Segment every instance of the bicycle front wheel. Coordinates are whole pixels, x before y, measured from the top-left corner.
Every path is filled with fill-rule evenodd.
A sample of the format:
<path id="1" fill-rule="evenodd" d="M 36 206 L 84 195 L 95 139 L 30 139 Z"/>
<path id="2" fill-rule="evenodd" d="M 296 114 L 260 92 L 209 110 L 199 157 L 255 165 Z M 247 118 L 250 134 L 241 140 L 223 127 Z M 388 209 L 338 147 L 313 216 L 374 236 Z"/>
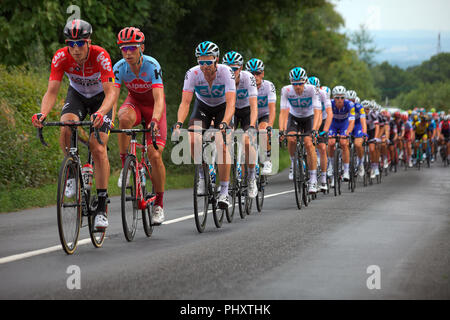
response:
<path id="1" fill-rule="evenodd" d="M 196 227 L 198 232 L 200 233 L 204 232 L 206 224 L 207 215 L 210 201 L 209 200 L 209 186 L 210 182 L 209 175 L 209 171 L 202 165 L 195 165 L 194 186 L 193 194 L 194 204 L 194 215 Z M 204 179 L 200 179 L 200 172 L 203 172 Z M 203 186 L 200 185 L 201 181 L 205 182 Z M 199 193 L 199 191 L 203 191 L 203 193 Z"/>
<path id="2" fill-rule="evenodd" d="M 60 168 L 58 180 L 57 199 L 57 221 L 60 241 L 63 249 L 68 255 L 73 254 L 76 249 L 81 225 L 82 210 L 81 187 L 81 175 L 79 171 L 79 163 L 70 156 L 66 156 L 63 161 Z"/>
<path id="3" fill-rule="evenodd" d="M 95 221 L 95 214 L 97 207 L 98 204 L 98 200 L 97 196 L 94 196 L 91 202 L 90 207 L 91 215 L 89 215 L 88 220 L 89 231 L 90 235 L 91 241 L 95 248 L 99 248 L 102 247 L 105 237 L 106 233 L 106 229 L 100 230 L 95 229 L 94 225 Z M 106 209 L 105 213 L 107 217 L 108 214 L 108 205 L 106 205 Z M 108 198 L 107 201 L 109 202 Z"/>
<path id="4" fill-rule="evenodd" d="M 136 158 L 130 154 L 126 159 L 124 165 L 122 172 L 121 201 L 121 208 L 122 224 L 124 235 L 127 241 L 130 242 L 133 240 L 136 233 L 138 220 L 139 209 L 137 196 L 136 165 Z"/>
<path id="5" fill-rule="evenodd" d="M 299 210 L 303 209 L 302 208 L 302 201 L 304 197 L 303 190 L 304 192 L 303 183 L 303 161 L 299 158 L 298 153 L 296 153 L 294 161 L 294 173 L 293 182 L 294 180 L 295 193 L 296 203 Z"/>

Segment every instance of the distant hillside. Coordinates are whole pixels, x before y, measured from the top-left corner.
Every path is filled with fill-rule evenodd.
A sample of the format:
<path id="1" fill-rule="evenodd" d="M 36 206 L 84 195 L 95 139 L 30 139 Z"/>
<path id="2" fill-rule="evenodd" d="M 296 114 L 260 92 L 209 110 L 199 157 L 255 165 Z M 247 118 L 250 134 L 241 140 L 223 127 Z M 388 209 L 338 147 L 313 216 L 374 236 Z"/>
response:
<path id="1" fill-rule="evenodd" d="M 437 53 L 438 32 L 430 31 L 370 31 L 370 33 L 374 39 L 374 44 L 382 51 L 375 57 L 375 61 L 378 62 L 388 61 L 390 64 L 398 66 L 404 69 L 408 67 L 418 65 Z M 441 32 L 441 52 L 450 52 L 450 32 Z"/>

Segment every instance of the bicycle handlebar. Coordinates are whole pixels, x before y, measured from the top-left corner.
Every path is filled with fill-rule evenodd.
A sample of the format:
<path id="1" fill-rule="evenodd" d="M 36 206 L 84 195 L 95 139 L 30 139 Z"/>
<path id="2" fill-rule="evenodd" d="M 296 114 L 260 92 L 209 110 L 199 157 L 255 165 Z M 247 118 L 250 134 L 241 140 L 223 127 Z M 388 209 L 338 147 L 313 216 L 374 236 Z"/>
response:
<path id="1" fill-rule="evenodd" d="M 127 135 L 133 135 L 133 133 L 140 133 L 138 132 L 146 133 L 151 132 L 152 142 L 153 145 L 156 151 L 157 150 L 159 149 L 157 144 L 156 141 L 156 137 L 154 128 L 154 124 L 152 121 L 150 128 L 146 129 L 136 129 L 132 128 L 128 129 L 111 129 L 110 132 L 113 133 L 123 133 Z"/>
<path id="2" fill-rule="evenodd" d="M 86 126 L 92 126 L 93 122 L 89 121 L 65 121 L 61 122 L 43 122 L 42 125 L 45 126 L 60 126 L 58 127 L 65 126 L 71 127 Z M 43 128 L 39 128 L 37 129 L 38 133 L 38 137 L 43 145 L 47 147 L 48 147 L 48 145 L 45 140 L 43 134 Z M 103 145 L 103 142 L 100 137 L 98 128 L 94 128 L 94 134 L 99 144 Z"/>

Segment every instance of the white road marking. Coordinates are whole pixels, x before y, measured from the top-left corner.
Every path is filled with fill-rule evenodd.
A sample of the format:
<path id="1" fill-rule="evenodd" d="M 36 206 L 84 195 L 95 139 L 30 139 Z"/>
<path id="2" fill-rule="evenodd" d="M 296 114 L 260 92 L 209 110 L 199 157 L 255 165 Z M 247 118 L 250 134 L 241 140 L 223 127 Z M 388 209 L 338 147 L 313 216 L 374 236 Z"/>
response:
<path id="1" fill-rule="evenodd" d="M 6 257 L 0 259 L 0 265 L 3 264 L 25 259 L 31 257 L 57 251 L 62 250 L 62 246 L 60 245 L 50 247 L 46 248 L 13 255 Z M 163 222 L 162 224 L 166 225 L 175 223 L 194 218 L 194 214 L 189 215 L 174 219 Z M 288 190 L 290 191 L 285 191 L 273 194 L 267 195 L 263 198 L 269 198 L 289 193 L 296 191 L 294 190 Z M 77 246 L 85 245 L 91 242 L 90 238 L 79 240 Z M 212 212 L 212 210 L 209 210 L 208 213 Z M 201 215 L 204 213 L 202 212 L 199 214 Z"/>

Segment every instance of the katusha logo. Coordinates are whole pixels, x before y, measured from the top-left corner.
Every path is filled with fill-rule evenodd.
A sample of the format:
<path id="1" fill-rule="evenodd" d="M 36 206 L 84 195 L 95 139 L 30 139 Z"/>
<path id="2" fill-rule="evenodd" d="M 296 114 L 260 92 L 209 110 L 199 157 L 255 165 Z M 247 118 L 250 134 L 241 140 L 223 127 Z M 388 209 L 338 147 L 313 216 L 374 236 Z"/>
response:
<path id="1" fill-rule="evenodd" d="M 138 93 L 143 93 L 148 91 L 152 89 L 152 83 L 150 82 L 146 82 L 141 79 L 134 79 L 130 82 L 125 82 L 126 87 L 131 90 Z"/>

